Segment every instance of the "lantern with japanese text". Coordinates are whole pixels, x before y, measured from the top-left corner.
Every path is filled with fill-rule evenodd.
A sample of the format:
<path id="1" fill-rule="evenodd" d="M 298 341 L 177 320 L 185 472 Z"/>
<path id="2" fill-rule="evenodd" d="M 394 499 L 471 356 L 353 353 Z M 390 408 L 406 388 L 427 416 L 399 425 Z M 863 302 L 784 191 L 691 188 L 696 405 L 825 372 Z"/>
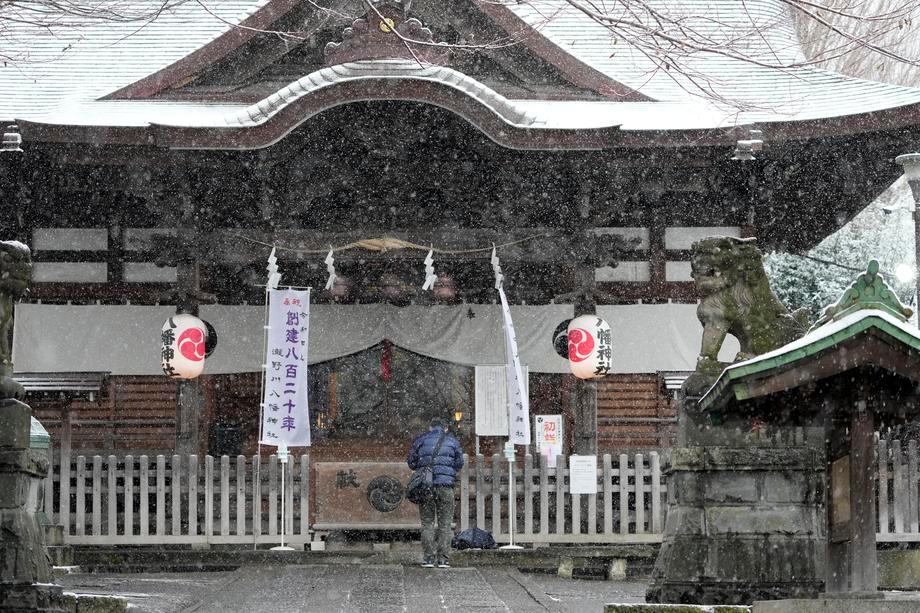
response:
<path id="1" fill-rule="evenodd" d="M 572 320 L 568 325 L 568 353 L 570 368 L 575 377 L 586 379 L 605 376 L 610 370 L 612 361 L 611 327 L 601 318 L 595 315 L 583 315 Z"/>
<path id="2" fill-rule="evenodd" d="M 164 373 L 171 378 L 186 379 L 194 379 L 203 372 L 205 356 L 210 353 L 208 345 L 208 325 L 197 317 L 187 314 L 177 314 L 166 321 L 162 327 L 161 340 L 161 360 Z"/>

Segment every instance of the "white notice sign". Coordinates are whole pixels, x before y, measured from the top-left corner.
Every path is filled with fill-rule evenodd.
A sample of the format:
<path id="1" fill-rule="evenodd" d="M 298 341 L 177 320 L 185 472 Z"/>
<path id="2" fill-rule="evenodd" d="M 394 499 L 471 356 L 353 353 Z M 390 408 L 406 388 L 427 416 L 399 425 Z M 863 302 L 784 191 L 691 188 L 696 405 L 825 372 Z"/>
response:
<path id="1" fill-rule="evenodd" d="M 555 469 L 557 456 L 563 453 L 563 428 L 562 415 L 540 415 L 535 417 L 535 437 L 537 452 L 542 456 L 547 456 L 547 466 Z"/>
<path id="2" fill-rule="evenodd" d="M 597 457 L 594 455 L 572 455 L 569 459 L 569 488 L 570 494 L 597 494 Z"/>
<path id="3" fill-rule="evenodd" d="M 500 365 L 476 365 L 475 370 L 475 432 L 477 436 L 508 436 L 508 409 L 506 375 L 507 367 L 504 363 Z M 528 375 L 527 365 L 523 366 L 525 385 L 525 390 L 529 390 L 527 383 Z"/>

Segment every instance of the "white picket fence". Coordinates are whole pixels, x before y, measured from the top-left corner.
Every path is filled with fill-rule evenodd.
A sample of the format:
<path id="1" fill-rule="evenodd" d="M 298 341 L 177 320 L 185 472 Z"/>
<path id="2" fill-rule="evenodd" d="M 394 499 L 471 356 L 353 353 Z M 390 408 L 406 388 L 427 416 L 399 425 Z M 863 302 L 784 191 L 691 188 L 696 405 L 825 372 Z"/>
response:
<path id="1" fill-rule="evenodd" d="M 888 440 L 881 438 L 877 443 L 878 472 L 877 493 L 878 542 L 920 542 L 920 512 L 918 512 L 918 499 L 920 475 L 918 471 L 918 441 L 908 440 L 905 445 L 901 440 Z"/>
<path id="2" fill-rule="evenodd" d="M 661 541 L 665 517 L 667 488 L 663 481 L 659 453 L 653 452 L 646 455 L 640 453 L 630 456 L 620 453 L 615 464 L 609 454 L 598 457 L 597 494 L 570 494 L 567 457 L 558 455 L 555 468 L 549 468 L 543 456 L 537 465 L 530 454 L 510 472 L 506 461 L 499 454 L 493 455 L 489 466 L 481 454 L 472 465 L 467 459 L 460 476 L 459 525 L 461 530 L 474 526 L 490 531 L 498 542 L 510 542 L 509 518 L 514 517 L 514 541 L 524 543 L 656 543 Z"/>
<path id="3" fill-rule="evenodd" d="M 298 547 L 315 539 L 310 521 L 310 455 L 292 457 L 286 469 L 285 500 L 281 502 L 280 467 L 276 455 L 269 458 L 173 456 L 96 456 L 61 461 L 45 480 L 44 513 L 63 528 L 67 544 L 188 544 L 192 545 L 278 543 L 281 533 L 281 504 L 285 505 L 284 541 Z M 457 524 L 461 530 L 474 525 L 491 531 L 499 542 L 509 541 L 509 517 L 515 517 L 515 541 L 537 543 L 639 543 L 660 542 L 663 528 L 666 488 L 662 482 L 659 455 L 620 455 L 615 464 L 609 455 L 598 457 L 598 494 L 569 495 L 567 457 L 557 457 L 557 469 L 536 462 L 528 454 L 509 477 L 508 463 L 496 454 L 488 464 L 482 455 L 468 459 L 460 476 Z"/>
<path id="4" fill-rule="evenodd" d="M 281 501 L 280 465 L 277 458 L 190 456 L 77 456 L 70 462 L 57 463 L 44 482 L 44 513 L 53 521 L 63 526 L 67 544 L 190 544 L 278 544 L 281 534 L 281 504 L 285 510 L 284 541 L 301 547 L 316 539 L 310 517 L 310 457 L 294 456 L 286 467 L 285 500 Z M 558 456 L 555 469 L 548 467 L 545 458 L 524 457 L 509 475 L 508 464 L 500 455 L 467 457 L 459 481 L 456 522 L 459 530 L 474 526 L 491 531 L 498 542 L 510 541 L 510 517 L 514 517 L 514 541 L 522 543 L 660 543 L 666 514 L 667 489 L 659 453 L 598 456 L 597 494 L 570 495 L 568 457 Z M 920 542 L 920 473 L 917 441 L 882 440 L 878 440 L 878 542 Z"/>
<path id="5" fill-rule="evenodd" d="M 272 455 L 266 463 L 256 456 L 219 457 L 205 456 L 201 462 L 197 456 L 145 456 L 77 456 L 73 462 L 60 462 L 60 470 L 49 474 L 44 483 L 44 512 L 53 522 L 64 526 L 65 542 L 69 544 L 198 544 L 228 544 L 279 543 L 281 531 L 281 504 L 285 505 L 285 544 L 302 545 L 310 541 L 309 516 L 309 455 L 292 456 L 285 471 L 284 501 L 280 501 L 281 473 L 278 457 Z"/>

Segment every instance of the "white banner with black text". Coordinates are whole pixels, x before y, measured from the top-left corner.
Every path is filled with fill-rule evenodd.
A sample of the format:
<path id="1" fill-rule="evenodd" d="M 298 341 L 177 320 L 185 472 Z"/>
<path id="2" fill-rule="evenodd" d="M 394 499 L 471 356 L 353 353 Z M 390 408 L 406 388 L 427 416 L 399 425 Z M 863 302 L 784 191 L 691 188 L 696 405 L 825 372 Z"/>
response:
<path id="1" fill-rule="evenodd" d="M 501 301 L 503 318 L 506 355 L 506 375 L 507 397 L 509 408 L 509 442 L 520 445 L 530 445 L 531 439 L 529 408 L 529 400 L 524 382 L 523 375 L 516 337 L 509 307 L 503 288 L 498 288 Z"/>
<path id="2" fill-rule="evenodd" d="M 307 371 L 309 338 L 310 292 L 285 289 L 268 290 L 269 301 L 264 379 L 264 392 L 262 402 L 261 444 L 278 446 L 283 443 L 290 447 L 311 445 L 310 420 L 308 406 Z"/>

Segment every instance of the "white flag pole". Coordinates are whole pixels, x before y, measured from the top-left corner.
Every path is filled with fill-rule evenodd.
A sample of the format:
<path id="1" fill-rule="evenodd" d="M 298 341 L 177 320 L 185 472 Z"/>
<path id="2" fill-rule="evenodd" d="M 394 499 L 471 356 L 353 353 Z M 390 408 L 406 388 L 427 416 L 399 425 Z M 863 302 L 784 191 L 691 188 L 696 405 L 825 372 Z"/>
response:
<path id="1" fill-rule="evenodd" d="M 281 276 L 278 272 L 276 249 L 274 245 L 268 258 L 266 270 L 268 274 L 265 288 L 263 322 L 263 339 L 262 358 L 265 362 L 268 339 L 268 322 L 270 290 L 276 289 Z M 257 455 L 261 459 L 261 445 L 263 433 L 262 428 L 264 414 L 264 393 L 267 364 L 263 363 L 261 371 L 261 377 L 259 401 L 259 433 L 257 441 Z M 260 484 L 260 462 L 256 468 L 254 476 L 254 491 L 261 491 Z M 256 531 L 253 529 L 253 550 L 257 549 L 257 542 Z M 253 501 L 254 509 L 261 505 L 261 501 Z"/>
<path id="2" fill-rule="evenodd" d="M 523 547 L 514 543 L 514 538 L 516 527 L 516 491 L 512 486 L 515 463 L 515 446 L 512 441 L 511 430 L 513 422 L 511 406 L 512 398 L 508 393 L 508 417 L 509 439 L 504 448 L 504 453 L 508 463 L 508 474 L 509 544 L 498 548 L 505 551 L 521 550 Z M 506 361 L 517 370 L 515 355 L 516 347 L 512 345 L 514 340 L 509 328 L 509 321 L 505 313 L 508 309 L 503 289 L 503 275 L 494 244 L 491 256 L 491 262 L 495 276 L 495 287 L 498 291 L 502 302 L 506 356 Z M 508 381 L 509 373 L 506 366 L 506 387 L 509 387 Z M 519 375 L 515 374 L 515 378 L 520 385 Z"/>
<path id="3" fill-rule="evenodd" d="M 271 551 L 294 551 L 292 547 L 284 545 L 284 538 L 287 527 L 286 520 L 286 497 L 285 493 L 286 473 L 286 468 L 289 457 L 288 447 L 283 441 L 278 447 L 277 454 L 281 467 L 281 542 L 280 546 L 272 547 Z"/>

